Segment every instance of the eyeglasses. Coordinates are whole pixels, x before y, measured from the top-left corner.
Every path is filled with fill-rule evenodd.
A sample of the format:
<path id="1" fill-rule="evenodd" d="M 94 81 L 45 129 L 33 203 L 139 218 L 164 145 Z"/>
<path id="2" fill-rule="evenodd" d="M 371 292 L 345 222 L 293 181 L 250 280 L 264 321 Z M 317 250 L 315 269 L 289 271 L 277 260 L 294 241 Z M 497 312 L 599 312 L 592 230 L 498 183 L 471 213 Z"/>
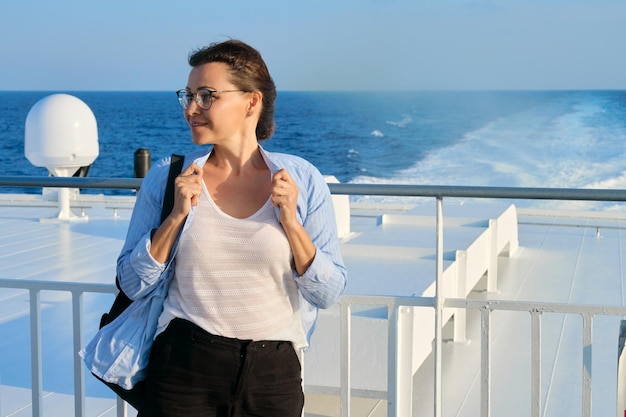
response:
<path id="1" fill-rule="evenodd" d="M 190 106 L 191 102 L 195 100 L 196 104 L 203 110 L 208 110 L 211 106 L 213 99 L 214 94 L 218 93 L 237 92 L 244 92 L 244 90 L 212 90 L 204 88 L 200 88 L 195 94 L 185 89 L 183 89 L 176 91 L 179 103 L 182 108 L 186 110 Z"/>

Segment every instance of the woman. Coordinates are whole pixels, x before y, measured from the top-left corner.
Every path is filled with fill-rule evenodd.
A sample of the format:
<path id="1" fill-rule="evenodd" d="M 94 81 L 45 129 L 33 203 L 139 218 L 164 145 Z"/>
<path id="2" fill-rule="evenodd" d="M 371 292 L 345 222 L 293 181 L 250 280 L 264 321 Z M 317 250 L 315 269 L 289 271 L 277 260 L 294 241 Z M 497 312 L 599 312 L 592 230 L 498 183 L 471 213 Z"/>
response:
<path id="1" fill-rule="evenodd" d="M 159 318 L 146 376 L 144 404 L 140 411 L 141 417 L 166 416 L 301 416 L 304 401 L 298 352 L 308 346 L 318 308 L 327 308 L 337 301 L 345 288 L 346 272 L 339 250 L 332 204 L 328 188 L 318 170 L 300 157 L 267 152 L 258 143 L 270 137 L 274 129 L 273 115 L 276 89 L 264 62 L 256 50 L 240 41 L 230 40 L 195 51 L 188 60 L 191 67 L 186 88 L 177 92 L 195 145 L 213 145 L 185 156 L 185 168 L 176 179 L 174 208 L 169 216 L 159 224 L 169 158 L 155 165 L 144 179 L 132 216 L 126 241 L 118 260 L 118 278 L 121 289 L 132 299 L 146 297 L 165 281 L 170 282 Z"/>

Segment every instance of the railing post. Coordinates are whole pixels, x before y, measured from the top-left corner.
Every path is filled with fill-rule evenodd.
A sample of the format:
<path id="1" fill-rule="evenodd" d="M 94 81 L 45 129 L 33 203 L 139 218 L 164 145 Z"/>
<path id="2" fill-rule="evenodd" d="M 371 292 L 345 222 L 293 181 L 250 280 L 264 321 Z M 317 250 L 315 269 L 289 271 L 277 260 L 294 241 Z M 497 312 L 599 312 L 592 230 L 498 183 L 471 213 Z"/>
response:
<path id="1" fill-rule="evenodd" d="M 388 324 L 389 328 L 388 341 L 388 417 L 412 417 L 413 366 L 413 327 L 414 307 L 408 306 L 394 306 L 388 308 Z"/>
<path id="2" fill-rule="evenodd" d="M 351 305 L 348 303 L 340 303 L 341 312 L 340 317 L 340 377 L 341 409 L 340 411 L 341 417 L 350 417 L 351 413 Z"/>
<path id="3" fill-rule="evenodd" d="M 31 384 L 32 412 L 33 417 L 38 417 L 42 416 L 42 374 L 41 333 L 41 318 L 40 293 L 40 289 L 30 289 L 30 319 L 31 355 Z"/>
<path id="4" fill-rule="evenodd" d="M 118 396 L 117 395 L 116 401 L 117 413 L 117 417 L 127 417 L 128 415 L 128 405 L 123 399 Z"/>
<path id="5" fill-rule="evenodd" d="M 486 305 L 485 307 L 481 308 L 481 417 L 490 417 L 491 413 L 490 403 L 491 391 L 491 317 L 492 309 Z"/>
<path id="6" fill-rule="evenodd" d="M 536 309 L 531 311 L 531 417 L 540 417 L 542 404 L 541 395 L 541 312 Z"/>
<path id="7" fill-rule="evenodd" d="M 626 319 L 622 318 L 620 322 L 620 326 L 618 342 L 617 371 L 617 416 L 620 417 L 626 415 L 626 353 L 624 352 L 626 345 Z"/>
<path id="8" fill-rule="evenodd" d="M 83 292 L 72 292 L 73 322 L 73 346 L 74 350 L 73 354 L 74 358 L 74 393 L 75 413 L 76 417 L 83 417 L 85 414 L 85 390 L 84 369 L 81 358 L 78 354 L 82 346 L 83 334 L 82 311 L 82 306 Z"/>
<path id="9" fill-rule="evenodd" d="M 593 331 L 593 315 L 589 313 L 582 313 L 583 323 L 583 368 L 582 401 L 582 407 L 583 417 L 591 417 L 592 413 L 592 385 L 591 381 L 592 369 L 592 353 Z"/>
<path id="10" fill-rule="evenodd" d="M 434 356 L 435 360 L 434 391 L 434 413 L 435 417 L 441 417 L 442 413 L 442 364 L 443 322 L 443 303 L 444 301 L 443 290 L 443 201 L 442 197 L 437 197 L 436 230 L 436 283 L 435 306 L 435 339 Z"/>
<path id="11" fill-rule="evenodd" d="M 387 403 L 387 417 L 398 417 L 398 378 L 397 380 L 399 362 L 397 346 L 398 336 L 398 313 L 399 307 L 394 304 L 387 306 L 388 324 L 388 360 Z"/>

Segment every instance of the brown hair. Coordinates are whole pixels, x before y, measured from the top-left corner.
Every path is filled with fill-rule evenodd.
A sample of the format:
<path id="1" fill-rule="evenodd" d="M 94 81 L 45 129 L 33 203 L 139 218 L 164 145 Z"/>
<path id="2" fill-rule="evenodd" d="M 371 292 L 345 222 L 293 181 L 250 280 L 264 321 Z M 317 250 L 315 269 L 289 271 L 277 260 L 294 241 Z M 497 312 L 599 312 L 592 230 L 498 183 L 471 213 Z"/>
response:
<path id="1" fill-rule="evenodd" d="M 260 91 L 263 97 L 261 114 L 256 129 L 257 140 L 261 141 L 269 138 L 273 134 L 275 126 L 274 121 L 274 113 L 276 94 L 276 88 L 268 69 L 259 52 L 245 43 L 237 40 L 228 40 L 223 42 L 213 43 L 203 48 L 193 51 L 190 55 L 188 61 L 190 66 L 194 67 L 213 62 L 219 62 L 228 64 L 232 78 L 231 82 L 243 91 Z"/>

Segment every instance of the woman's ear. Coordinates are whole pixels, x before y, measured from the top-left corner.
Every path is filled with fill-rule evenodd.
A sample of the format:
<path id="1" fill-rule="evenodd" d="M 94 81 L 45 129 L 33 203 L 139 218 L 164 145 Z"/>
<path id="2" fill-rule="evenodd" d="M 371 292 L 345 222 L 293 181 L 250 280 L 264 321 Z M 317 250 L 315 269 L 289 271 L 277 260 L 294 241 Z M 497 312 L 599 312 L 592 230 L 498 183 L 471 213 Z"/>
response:
<path id="1" fill-rule="evenodd" d="M 263 97 L 261 92 L 259 91 L 254 91 L 250 93 L 250 97 L 249 101 L 247 114 L 250 116 L 256 113 L 260 114 L 262 107 L 262 99 Z"/>

